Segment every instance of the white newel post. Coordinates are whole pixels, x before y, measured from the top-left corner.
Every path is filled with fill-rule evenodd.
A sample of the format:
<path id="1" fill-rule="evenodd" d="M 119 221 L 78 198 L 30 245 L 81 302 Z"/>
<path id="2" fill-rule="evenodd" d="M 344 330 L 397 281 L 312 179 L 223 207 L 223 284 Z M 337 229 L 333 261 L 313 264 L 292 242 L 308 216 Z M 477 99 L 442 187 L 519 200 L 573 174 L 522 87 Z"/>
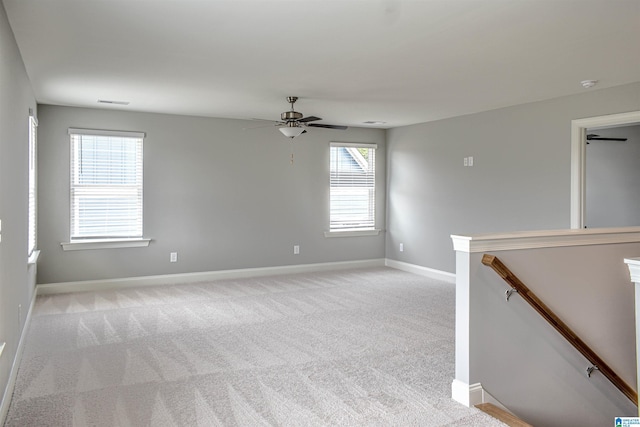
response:
<path id="1" fill-rule="evenodd" d="M 470 303 L 469 272 L 470 254 L 462 250 L 456 250 L 456 312 L 455 335 L 455 377 L 452 384 L 452 398 L 465 406 L 469 407 L 482 402 L 474 401 L 472 389 L 470 382 L 470 350 L 469 346 L 470 342 Z"/>
<path id="2" fill-rule="evenodd" d="M 624 259 L 624 261 L 628 266 L 630 271 L 631 281 L 635 283 L 635 311 L 636 333 L 636 351 L 638 383 L 640 385 L 640 359 L 637 358 L 640 354 L 640 258 Z"/>
<path id="3" fill-rule="evenodd" d="M 470 285 L 471 275 L 470 269 L 473 252 L 471 245 L 472 237 L 452 235 L 453 244 L 456 255 L 456 310 L 455 333 L 455 377 L 452 383 L 452 398 L 467 407 L 471 407 L 481 403 L 491 402 L 504 409 L 502 405 L 483 389 L 480 383 L 471 383 L 470 361 L 472 356 L 471 339 L 471 289 Z"/>

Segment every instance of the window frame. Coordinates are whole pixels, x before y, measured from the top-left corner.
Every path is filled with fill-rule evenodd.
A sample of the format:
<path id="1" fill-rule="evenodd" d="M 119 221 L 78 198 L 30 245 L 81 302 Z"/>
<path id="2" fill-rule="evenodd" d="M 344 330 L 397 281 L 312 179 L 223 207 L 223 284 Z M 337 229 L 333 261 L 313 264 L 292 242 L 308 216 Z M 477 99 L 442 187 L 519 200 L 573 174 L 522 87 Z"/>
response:
<path id="1" fill-rule="evenodd" d="M 379 148 L 376 143 L 338 142 L 334 141 L 329 143 L 329 227 L 328 231 L 325 231 L 325 237 L 345 237 L 368 236 L 378 235 L 380 231 L 376 226 L 377 219 L 376 198 L 376 193 L 378 185 L 376 176 L 377 160 L 375 152 Z M 335 148 L 346 148 L 351 149 L 366 148 L 374 150 L 373 169 L 370 173 L 370 177 L 365 178 L 372 181 L 372 188 L 369 190 L 372 192 L 368 198 L 369 209 L 368 214 L 372 219 L 372 226 L 342 227 L 333 227 L 332 200 L 332 189 L 333 185 L 332 170 L 332 159 L 331 150 Z"/>
<path id="2" fill-rule="evenodd" d="M 70 144 L 70 171 L 69 189 L 70 193 L 69 208 L 69 241 L 61 244 L 64 250 L 77 250 L 134 247 L 148 246 L 150 239 L 143 237 L 144 229 L 144 217 L 143 204 L 144 184 L 143 175 L 144 141 L 146 134 L 142 132 L 69 128 L 68 132 Z M 137 194 L 136 210 L 139 223 L 135 228 L 139 228 L 140 232 L 130 236 L 110 236 L 90 235 L 83 237 L 74 234 L 75 221 L 80 221 L 79 217 L 74 217 L 74 211 L 77 207 L 75 202 L 79 196 L 76 192 L 81 193 L 84 189 L 85 197 L 90 197 L 90 192 L 100 190 L 89 190 L 91 186 L 83 187 L 75 181 L 74 169 L 80 165 L 76 160 L 77 150 L 74 145 L 78 140 L 73 138 L 82 138 L 83 136 L 94 137 L 107 137 L 136 139 L 140 146 L 136 148 L 136 157 L 134 163 L 136 170 L 136 185 L 126 186 L 130 193 Z M 122 184 L 101 184 L 94 187 L 96 189 L 100 188 L 104 191 L 111 191 L 116 194 L 122 190 Z"/>
<path id="3" fill-rule="evenodd" d="M 37 132 L 38 122 L 30 108 L 28 123 L 28 192 L 27 241 L 28 252 L 27 250 L 28 263 L 32 264 L 36 263 L 39 253 L 37 246 L 37 230 L 38 214 L 37 193 L 38 189 L 37 182 Z"/>

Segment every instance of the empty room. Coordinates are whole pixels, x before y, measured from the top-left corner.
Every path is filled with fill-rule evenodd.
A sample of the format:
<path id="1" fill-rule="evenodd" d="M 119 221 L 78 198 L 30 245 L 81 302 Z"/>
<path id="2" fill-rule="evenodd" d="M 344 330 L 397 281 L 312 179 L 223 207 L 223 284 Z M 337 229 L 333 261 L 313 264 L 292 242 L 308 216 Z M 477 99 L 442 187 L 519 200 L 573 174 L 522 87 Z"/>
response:
<path id="1" fill-rule="evenodd" d="M 640 8 L 638 0 L 296 0 L 1 0 L 0 13 L 0 424 L 7 426 L 577 426 L 627 425 L 638 417 L 636 286 L 640 285 Z"/>

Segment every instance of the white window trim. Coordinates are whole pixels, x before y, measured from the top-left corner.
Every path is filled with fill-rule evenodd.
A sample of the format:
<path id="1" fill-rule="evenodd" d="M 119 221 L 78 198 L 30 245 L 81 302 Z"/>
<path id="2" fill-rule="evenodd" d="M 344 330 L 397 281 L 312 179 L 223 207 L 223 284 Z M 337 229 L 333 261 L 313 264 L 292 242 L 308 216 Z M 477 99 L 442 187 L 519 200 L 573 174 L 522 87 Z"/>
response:
<path id="1" fill-rule="evenodd" d="M 134 238 L 91 239 L 83 239 L 71 240 L 68 242 L 61 242 L 60 245 L 64 251 L 107 249 L 143 247 L 149 246 L 151 239 L 142 237 L 136 237 Z M 74 128 L 69 127 L 68 130 L 68 135 L 87 135 L 110 136 L 115 136 L 144 139 L 146 138 L 146 132 L 105 130 L 96 129 Z"/>
<path id="2" fill-rule="evenodd" d="M 87 250 L 102 249 L 128 248 L 139 247 L 148 247 L 151 239 L 147 238 L 137 238 L 135 239 L 111 239 L 89 240 L 80 240 L 60 243 L 64 251 Z"/>
<path id="3" fill-rule="evenodd" d="M 332 231 L 325 231 L 323 235 L 327 238 L 348 237 L 373 236 L 377 236 L 383 230 L 379 229 L 371 229 L 369 230 L 354 230 Z"/>
<path id="4" fill-rule="evenodd" d="M 35 249 L 29 256 L 28 261 L 28 265 L 32 265 L 36 264 L 40 254 L 40 250 Z"/>
<path id="5" fill-rule="evenodd" d="M 377 143 L 361 143 L 341 142 L 333 141 L 331 142 L 330 143 L 330 147 L 345 147 L 366 148 L 372 148 L 376 149 L 378 148 Z"/>
<path id="6" fill-rule="evenodd" d="M 324 232 L 325 238 L 333 238 L 354 237 L 377 236 L 383 230 L 376 228 L 371 229 L 347 230 L 337 230 L 333 231 L 329 230 Z M 347 142 L 331 141 L 329 144 L 330 147 L 365 148 L 369 148 L 378 149 L 378 143 L 363 143 Z M 377 183 L 376 188 L 377 190 Z"/>
<path id="7" fill-rule="evenodd" d="M 103 136 L 113 136 L 135 138 L 145 139 L 146 133 L 142 132 L 128 131 L 122 131 L 100 130 L 91 129 L 73 128 L 68 128 L 68 134 L 70 135 L 74 134 L 79 135 L 87 135 L 94 136 L 92 135 Z"/>
<path id="8" fill-rule="evenodd" d="M 30 249 L 28 256 L 28 264 L 36 263 L 39 255 L 37 234 L 38 235 L 37 225 L 38 221 L 38 180 L 37 161 L 38 157 L 37 152 L 37 133 L 38 121 L 33 113 L 32 109 L 29 109 L 29 167 L 29 180 L 28 178 L 29 194 L 28 225 L 28 249 Z M 34 198 L 33 203 L 33 213 L 31 210 L 31 189 L 32 185 Z M 31 170 L 33 166 L 33 181 L 32 183 Z M 33 235 L 33 247 L 31 247 L 31 238 Z M 33 225 L 31 222 L 33 214 Z"/>

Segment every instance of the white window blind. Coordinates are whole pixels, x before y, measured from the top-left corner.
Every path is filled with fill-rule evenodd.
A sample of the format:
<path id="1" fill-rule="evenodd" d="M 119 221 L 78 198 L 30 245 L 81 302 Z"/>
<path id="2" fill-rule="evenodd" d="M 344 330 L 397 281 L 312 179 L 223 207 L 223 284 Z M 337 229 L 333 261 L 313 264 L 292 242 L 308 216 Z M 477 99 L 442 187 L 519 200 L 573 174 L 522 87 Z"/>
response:
<path id="1" fill-rule="evenodd" d="M 70 211 L 71 225 L 71 240 L 93 239 L 141 238 L 143 233 L 143 143 L 144 133 L 77 129 L 69 129 L 71 144 L 71 207 Z"/>
<path id="2" fill-rule="evenodd" d="M 28 234 L 28 255 L 30 258 L 36 248 L 37 242 L 37 126 L 38 126 L 36 118 L 30 114 L 29 119 L 29 141 L 28 154 L 29 158 L 28 163 Z"/>
<path id="3" fill-rule="evenodd" d="M 337 143 L 333 141 L 330 145 L 330 231 L 346 231 L 373 230 L 375 226 L 375 160 L 376 144 Z"/>

